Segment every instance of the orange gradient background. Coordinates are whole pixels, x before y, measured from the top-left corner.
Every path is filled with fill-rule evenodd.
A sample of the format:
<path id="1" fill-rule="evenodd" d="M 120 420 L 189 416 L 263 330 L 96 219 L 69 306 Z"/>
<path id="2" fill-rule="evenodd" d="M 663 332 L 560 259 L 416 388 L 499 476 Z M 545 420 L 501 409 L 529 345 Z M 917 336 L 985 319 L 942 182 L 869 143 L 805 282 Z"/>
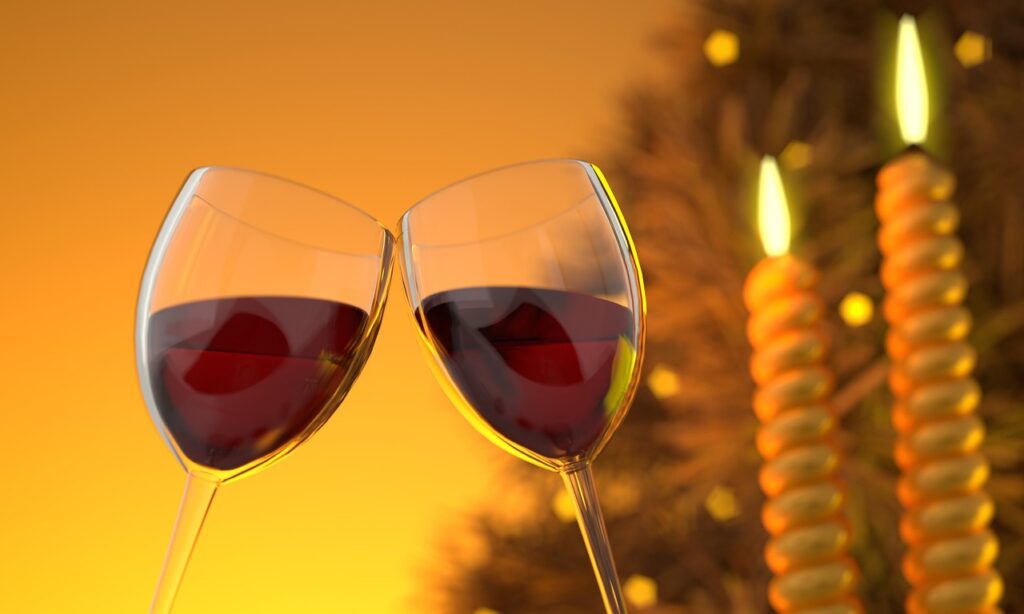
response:
<path id="1" fill-rule="evenodd" d="M 242 166 L 291 178 L 358 204 L 390 225 L 416 199 L 465 175 L 519 160 L 592 154 L 615 141 L 618 95 L 652 63 L 650 36 L 672 12 L 672 0 L 630 2 L 575 0 L 499 3 L 378 1 L 374 2 L 177 2 L 173 3 L 5 2 L 0 7 L 0 176 L 3 212 L 0 236 L 3 272 L 2 331 L 4 498 L 0 510 L 0 612 L 141 612 L 148 606 L 185 478 L 150 422 L 136 384 L 133 349 L 134 308 L 139 278 L 163 215 L 190 168 L 216 164 Z M 462 513 L 503 492 L 493 488 L 501 456 L 449 406 L 424 362 L 397 278 L 377 348 L 346 402 L 322 431 L 273 469 L 227 486 L 218 495 L 179 597 L 177 612 L 425 612 L 416 598 L 437 559 L 437 539 L 445 531 L 457 530 Z"/>

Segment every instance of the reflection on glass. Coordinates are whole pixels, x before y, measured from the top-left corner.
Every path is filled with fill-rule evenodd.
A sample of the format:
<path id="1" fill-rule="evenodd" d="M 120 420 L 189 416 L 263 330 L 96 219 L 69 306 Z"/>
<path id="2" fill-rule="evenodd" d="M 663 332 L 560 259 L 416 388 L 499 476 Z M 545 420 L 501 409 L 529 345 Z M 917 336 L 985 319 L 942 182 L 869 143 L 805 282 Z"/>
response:
<path id="1" fill-rule="evenodd" d="M 393 237 L 378 222 L 355 208 L 315 190 L 272 177 L 238 169 L 206 168 L 194 171 L 180 192 L 153 246 L 140 291 L 137 320 L 137 358 L 139 378 L 151 416 L 188 475 L 180 510 L 150 612 L 169 612 L 207 512 L 219 485 L 266 467 L 279 460 L 322 426 L 341 402 L 369 354 L 377 332 L 392 261 Z"/>
<path id="2" fill-rule="evenodd" d="M 576 504 L 578 518 L 608 612 L 625 612 L 622 596 L 597 500 L 590 465 L 628 411 L 635 388 L 643 349 L 645 308 L 639 265 L 622 216 L 598 168 L 582 161 L 562 160 L 518 165 L 479 175 L 439 191 L 410 209 L 401 220 L 404 277 L 407 293 L 439 377 L 455 404 L 477 429 L 502 448 L 530 462 L 560 472 Z"/>

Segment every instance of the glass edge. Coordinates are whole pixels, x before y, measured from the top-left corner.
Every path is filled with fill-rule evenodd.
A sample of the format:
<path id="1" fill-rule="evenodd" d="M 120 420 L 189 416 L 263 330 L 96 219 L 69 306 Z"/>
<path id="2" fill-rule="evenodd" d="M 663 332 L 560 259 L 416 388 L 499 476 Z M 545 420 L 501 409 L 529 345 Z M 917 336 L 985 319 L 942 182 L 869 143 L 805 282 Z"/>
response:
<path id="1" fill-rule="evenodd" d="M 472 182 L 486 176 L 526 166 L 554 164 L 587 164 L 586 162 L 572 158 L 547 158 L 512 163 L 478 172 L 466 177 L 461 178 L 429 193 L 412 204 L 403 214 L 404 218 L 420 207 L 446 191 L 461 185 Z"/>
<path id="2" fill-rule="evenodd" d="M 304 189 L 334 201 L 344 206 L 348 209 L 376 225 L 383 230 L 388 230 L 384 224 L 374 216 L 353 203 L 317 188 L 304 183 L 271 173 L 246 168 L 227 165 L 212 165 L 199 168 L 193 172 L 226 171 L 258 176 L 287 184 Z M 208 204 L 223 211 L 214 203 Z M 227 216 L 235 217 L 226 211 Z"/>
<path id="3" fill-rule="evenodd" d="M 328 199 L 344 207 L 346 211 L 353 213 L 374 225 L 380 231 L 390 234 L 390 230 L 378 219 L 371 214 L 352 203 L 306 184 L 272 174 L 239 167 L 223 166 L 206 166 L 193 172 L 226 171 L 257 176 L 269 179 L 305 190 Z M 277 233 L 273 230 L 240 218 L 236 215 L 204 197 L 197 194 L 192 195 L 218 213 L 236 222 L 268 236 L 302 246 L 310 250 L 356 257 L 370 255 L 347 252 L 343 250 L 313 244 Z"/>
<path id="4" fill-rule="evenodd" d="M 135 346 L 137 376 L 145 405 L 153 423 L 181 466 L 190 471 L 190 465 L 167 431 L 159 412 L 151 385 L 148 367 L 148 327 L 152 296 L 156 283 L 157 274 L 175 231 L 188 206 L 191 201 L 200 182 L 210 167 L 203 167 L 192 171 L 176 196 L 161 225 L 150 251 L 140 284 L 138 300 L 136 305 Z"/>
<path id="5" fill-rule="evenodd" d="M 401 216 L 399 224 L 400 226 L 397 240 L 401 245 L 401 250 L 399 266 L 404 287 L 410 302 L 412 303 L 414 309 L 418 309 L 420 304 L 421 299 L 413 272 L 411 234 L 409 226 L 409 215 L 413 209 L 409 209 Z"/>
<path id="6" fill-rule="evenodd" d="M 619 412 L 616 421 L 609 426 L 598 445 L 593 450 L 590 457 L 595 458 L 607 443 L 625 416 L 634 399 L 638 389 L 645 351 L 646 333 L 647 303 L 642 271 L 636 249 L 623 213 L 606 178 L 600 168 L 590 162 L 581 162 L 584 166 L 609 220 L 617 222 L 612 224 L 614 234 L 624 261 L 633 270 L 634 275 L 629 277 L 630 291 L 636 298 L 639 308 L 634 317 L 637 335 L 636 360 L 633 377 L 620 405 L 628 410 Z"/>

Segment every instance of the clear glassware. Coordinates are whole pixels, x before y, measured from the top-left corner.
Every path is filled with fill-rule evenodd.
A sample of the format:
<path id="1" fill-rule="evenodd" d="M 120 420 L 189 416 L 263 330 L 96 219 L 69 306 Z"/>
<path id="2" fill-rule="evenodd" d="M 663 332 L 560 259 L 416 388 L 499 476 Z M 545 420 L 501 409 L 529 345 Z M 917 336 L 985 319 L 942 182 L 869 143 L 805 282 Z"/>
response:
<path id="1" fill-rule="evenodd" d="M 401 219 L 402 268 L 405 288 L 438 378 L 455 405 L 482 434 L 505 450 L 529 462 L 560 473 L 576 505 L 577 517 L 608 613 L 626 612 L 593 482 L 591 464 L 628 411 L 637 383 L 645 336 L 645 300 L 639 264 L 625 222 L 606 181 L 595 165 L 575 160 L 553 160 L 516 165 L 478 175 L 438 191 L 409 209 Z"/>
<path id="2" fill-rule="evenodd" d="M 325 423 L 343 399 L 369 355 L 379 326 L 393 259 L 394 237 L 375 219 L 351 205 L 313 189 L 278 178 L 242 169 L 211 167 L 194 170 L 181 189 L 156 238 L 142 280 L 137 309 L 136 346 L 138 376 L 150 415 L 188 476 L 172 537 L 149 611 L 168 613 L 218 485 L 264 469 L 284 457 Z"/>

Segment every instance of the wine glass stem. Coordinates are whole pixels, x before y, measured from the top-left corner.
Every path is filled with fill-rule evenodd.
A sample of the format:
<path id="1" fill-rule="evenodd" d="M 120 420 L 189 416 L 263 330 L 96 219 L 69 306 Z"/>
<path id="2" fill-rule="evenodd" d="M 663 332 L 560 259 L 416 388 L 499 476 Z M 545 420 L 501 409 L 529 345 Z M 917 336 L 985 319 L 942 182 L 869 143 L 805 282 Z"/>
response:
<path id="1" fill-rule="evenodd" d="M 165 614 L 170 612 L 177 594 L 181 581 L 219 483 L 193 474 L 189 472 L 176 521 L 150 608 L 150 614 Z"/>
<path id="2" fill-rule="evenodd" d="M 599 585 L 606 612 L 610 614 L 625 614 L 626 610 L 619 581 L 612 556 L 602 514 L 599 505 L 590 464 L 588 463 L 561 471 L 561 476 L 575 503 L 576 515 Z"/>

